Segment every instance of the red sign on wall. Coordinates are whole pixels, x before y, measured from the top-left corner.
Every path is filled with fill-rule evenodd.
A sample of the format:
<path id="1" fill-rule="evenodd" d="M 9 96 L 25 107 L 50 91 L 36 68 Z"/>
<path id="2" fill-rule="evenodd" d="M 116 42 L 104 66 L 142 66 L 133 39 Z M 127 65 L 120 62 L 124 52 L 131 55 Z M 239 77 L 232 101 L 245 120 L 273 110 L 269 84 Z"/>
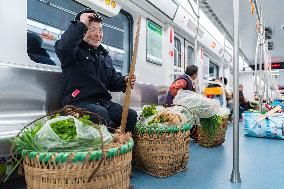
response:
<path id="1" fill-rule="evenodd" d="M 173 41 L 173 31 L 174 30 L 170 29 L 170 43 L 174 42 Z"/>

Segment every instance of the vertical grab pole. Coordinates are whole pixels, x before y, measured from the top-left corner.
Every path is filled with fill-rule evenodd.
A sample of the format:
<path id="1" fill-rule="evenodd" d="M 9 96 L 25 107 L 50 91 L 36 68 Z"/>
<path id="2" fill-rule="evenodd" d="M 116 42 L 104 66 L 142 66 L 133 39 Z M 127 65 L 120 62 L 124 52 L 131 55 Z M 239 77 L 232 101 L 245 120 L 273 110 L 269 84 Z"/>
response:
<path id="1" fill-rule="evenodd" d="M 225 31 L 224 34 L 223 33 L 224 37 L 223 46 L 224 44 L 223 50 L 222 59 L 221 66 L 221 70 L 222 82 L 224 85 L 224 65 L 225 51 L 226 50 L 225 47 L 226 35 Z"/>
<path id="2" fill-rule="evenodd" d="M 262 79 L 262 73 L 263 75 L 262 71 L 263 55 L 263 40 L 261 35 L 260 50 L 260 55 L 259 64 L 258 62 L 259 67 L 258 72 L 259 80 L 258 85 L 259 83 L 258 90 L 259 88 L 258 94 L 259 106 L 259 110 L 261 113 L 262 109 L 263 95 L 262 96 L 263 92 L 263 88 L 260 86 Z"/>
<path id="3" fill-rule="evenodd" d="M 241 183 L 241 181 L 239 169 L 239 64 L 238 66 L 239 60 L 238 54 L 239 48 L 239 0 L 234 0 L 234 16 L 233 20 L 234 20 L 233 26 L 234 33 L 233 31 L 234 37 L 234 47 L 233 51 L 234 59 L 233 69 L 234 71 L 233 75 L 234 91 L 234 98 L 233 96 L 234 104 L 233 109 L 234 115 L 233 113 L 234 118 L 233 123 L 233 168 L 230 181 L 233 183 Z"/>
<path id="4" fill-rule="evenodd" d="M 257 70 L 258 52 L 259 54 L 258 48 L 259 50 L 259 34 L 258 36 L 256 48 L 255 55 L 255 61 L 254 76 L 254 93 L 258 95 L 258 91 L 257 78 L 258 73 Z"/>
<path id="5" fill-rule="evenodd" d="M 194 47 L 195 56 L 194 63 L 197 67 L 198 63 L 198 59 L 197 61 L 198 55 L 198 41 L 199 25 L 200 25 L 199 18 L 200 14 L 199 16 L 199 0 L 197 0 L 197 25 L 195 33 L 194 44 L 195 44 Z"/>
<path id="6" fill-rule="evenodd" d="M 264 36 L 265 38 L 263 31 L 264 33 L 264 28 L 262 24 L 263 23 L 262 20 L 262 11 L 260 7 L 259 11 L 260 25 L 260 54 L 259 69 L 258 73 L 259 79 L 259 91 L 258 95 L 259 105 L 259 109 L 260 113 L 262 110 L 263 96 L 264 88 L 260 86 L 262 79 L 263 72 L 262 71 L 263 58 L 264 50 L 263 48 L 264 44 Z"/>
<path id="7" fill-rule="evenodd" d="M 269 84 L 270 90 L 269 97 L 270 95 L 270 100 L 274 99 L 273 98 L 272 93 L 273 95 L 273 88 L 274 88 L 272 84 L 272 79 L 271 68 L 269 68 Z M 271 58 L 270 57 L 269 62 L 270 60 L 269 67 L 271 67 Z"/>
<path id="8" fill-rule="evenodd" d="M 221 81 L 224 86 L 224 89 L 222 97 L 223 97 L 223 106 L 225 107 L 227 106 L 226 95 L 224 80 L 224 67 L 225 51 L 226 49 L 225 48 L 226 34 L 224 31 L 224 38 L 223 45 L 224 45 L 222 57 L 221 67 L 221 71 L 222 81 Z"/>
<path id="9" fill-rule="evenodd" d="M 194 49 L 194 65 L 195 65 L 199 68 L 198 73 L 199 76 L 198 77 L 196 85 L 197 85 L 197 91 L 195 92 L 201 93 L 203 89 L 202 90 L 203 84 L 203 70 L 200 69 L 199 58 L 199 48 L 198 39 L 200 23 L 200 7 L 199 0 L 197 0 L 197 25 L 195 33 L 195 37 L 194 42 L 195 42 Z"/>
<path id="10" fill-rule="evenodd" d="M 266 103 L 269 103 L 269 94 L 268 96 L 269 84 L 268 71 L 269 61 L 268 63 L 269 59 L 268 61 L 269 56 L 268 51 L 268 45 L 266 45 L 265 48 L 266 53 L 265 54 L 265 87 L 266 85 L 265 89 Z"/>

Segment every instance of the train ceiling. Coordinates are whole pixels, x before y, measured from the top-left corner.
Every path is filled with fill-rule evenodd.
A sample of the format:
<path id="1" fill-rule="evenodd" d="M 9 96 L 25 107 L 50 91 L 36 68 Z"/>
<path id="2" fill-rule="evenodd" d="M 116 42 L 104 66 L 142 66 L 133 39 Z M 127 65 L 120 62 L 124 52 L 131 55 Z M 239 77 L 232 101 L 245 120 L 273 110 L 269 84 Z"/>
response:
<path id="1" fill-rule="evenodd" d="M 263 13 L 263 22 L 267 30 L 268 38 L 272 38 L 268 40 L 269 44 L 270 52 L 272 56 L 272 62 L 278 63 L 282 61 L 284 65 L 284 5 L 284 0 L 258 0 L 258 3 Z M 250 62 L 250 64 L 254 64 L 257 36 L 255 28 L 256 26 L 256 16 L 251 14 L 251 8 L 249 0 L 240 0 L 239 34 L 240 38 L 240 47 L 243 52 Z M 233 0 L 201 0 L 202 8 L 207 10 L 211 17 L 215 19 L 215 21 L 217 17 L 221 22 L 229 34 L 233 37 Z M 209 13 L 208 9 L 212 9 Z"/>

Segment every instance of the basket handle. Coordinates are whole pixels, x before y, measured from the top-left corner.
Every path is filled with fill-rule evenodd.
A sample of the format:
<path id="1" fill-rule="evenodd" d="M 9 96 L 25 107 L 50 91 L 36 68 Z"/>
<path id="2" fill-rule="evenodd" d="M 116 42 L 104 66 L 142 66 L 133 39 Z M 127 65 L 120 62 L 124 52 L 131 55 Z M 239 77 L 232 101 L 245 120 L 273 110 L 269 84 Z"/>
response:
<path id="1" fill-rule="evenodd" d="M 20 130 L 18 134 L 17 134 L 15 138 L 19 137 L 19 136 L 27 127 L 41 119 L 46 117 L 50 115 L 45 115 L 43 116 L 42 116 L 33 121 L 29 123 Z M 14 155 L 15 153 L 13 151 L 14 147 L 15 147 L 13 143 L 10 148 L 10 150 L 11 158 L 16 161 L 17 161 L 17 160 Z"/>
<path id="2" fill-rule="evenodd" d="M 89 181 L 90 183 L 91 179 L 98 170 L 102 164 L 103 160 L 104 159 L 105 159 L 104 147 L 103 138 L 102 132 L 100 130 L 95 124 L 93 124 L 94 128 L 95 128 L 99 131 L 101 140 L 101 144 L 102 156 L 99 161 L 97 166 L 90 175 L 88 179 L 88 183 Z M 90 111 L 89 113 L 91 113 Z"/>
<path id="3" fill-rule="evenodd" d="M 102 154 L 102 158 L 100 158 L 100 159 L 97 166 L 92 172 L 88 178 L 88 182 L 90 182 L 92 178 L 98 170 L 102 164 L 103 160 L 104 158 L 105 160 L 104 146 L 105 148 L 103 141 L 103 136 L 101 131 L 94 123 L 93 126 L 95 128 L 99 131 L 101 140 L 101 146 Z M 86 110 L 84 111 L 86 114 L 90 114 L 96 116 L 101 119 L 106 123 L 106 127 L 108 123 L 107 122 L 104 118 L 93 112 L 91 112 Z"/>
<path id="4" fill-rule="evenodd" d="M 23 167 L 22 162 L 23 158 L 22 158 L 18 161 L 18 160 L 15 156 L 15 152 L 13 150 L 15 146 L 12 142 L 12 144 L 10 148 L 11 159 L 18 163 L 16 164 L 10 173 L 9 172 L 6 178 L 5 177 L 4 184 L 7 181 L 17 167 L 20 166 L 22 169 Z M 22 128 L 18 134 L 17 133 L 16 138 L 19 137 L 19 136 L 23 131 L 24 130 L 29 126 L 39 120 L 48 116 L 49 115 L 44 115 L 46 116 L 42 116 L 31 122 Z"/>

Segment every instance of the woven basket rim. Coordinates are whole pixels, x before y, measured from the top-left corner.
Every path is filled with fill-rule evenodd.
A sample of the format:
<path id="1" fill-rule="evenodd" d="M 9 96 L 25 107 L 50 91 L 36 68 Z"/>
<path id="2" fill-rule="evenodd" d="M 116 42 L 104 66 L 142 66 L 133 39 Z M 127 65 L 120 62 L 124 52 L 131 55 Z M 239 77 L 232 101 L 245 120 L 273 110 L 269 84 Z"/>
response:
<path id="1" fill-rule="evenodd" d="M 71 155 L 75 157 L 71 160 L 75 163 L 78 161 L 84 161 L 87 155 L 89 154 L 90 156 L 90 161 L 96 161 L 100 160 L 103 156 L 102 150 L 100 149 L 85 151 L 80 151 L 60 152 L 42 152 L 30 150 L 20 149 L 17 150 L 22 154 L 23 158 L 27 155 L 32 159 L 38 158 L 40 160 L 39 161 L 47 163 L 51 158 L 55 158 L 56 163 L 62 162 L 66 162 L 68 158 Z M 107 150 L 106 153 L 106 159 L 111 158 L 116 156 L 125 154 L 132 150 L 134 145 L 134 141 L 133 138 L 130 138 L 127 143 L 123 144 L 120 145 L 122 146 L 117 147 L 113 147 Z"/>
<path id="2" fill-rule="evenodd" d="M 191 125 L 188 122 L 184 124 L 180 127 L 176 125 L 167 126 L 156 128 L 150 126 L 146 126 L 144 125 L 139 121 L 138 121 L 135 127 L 135 132 L 142 133 L 170 133 L 182 131 L 186 131 L 191 129 Z"/>

